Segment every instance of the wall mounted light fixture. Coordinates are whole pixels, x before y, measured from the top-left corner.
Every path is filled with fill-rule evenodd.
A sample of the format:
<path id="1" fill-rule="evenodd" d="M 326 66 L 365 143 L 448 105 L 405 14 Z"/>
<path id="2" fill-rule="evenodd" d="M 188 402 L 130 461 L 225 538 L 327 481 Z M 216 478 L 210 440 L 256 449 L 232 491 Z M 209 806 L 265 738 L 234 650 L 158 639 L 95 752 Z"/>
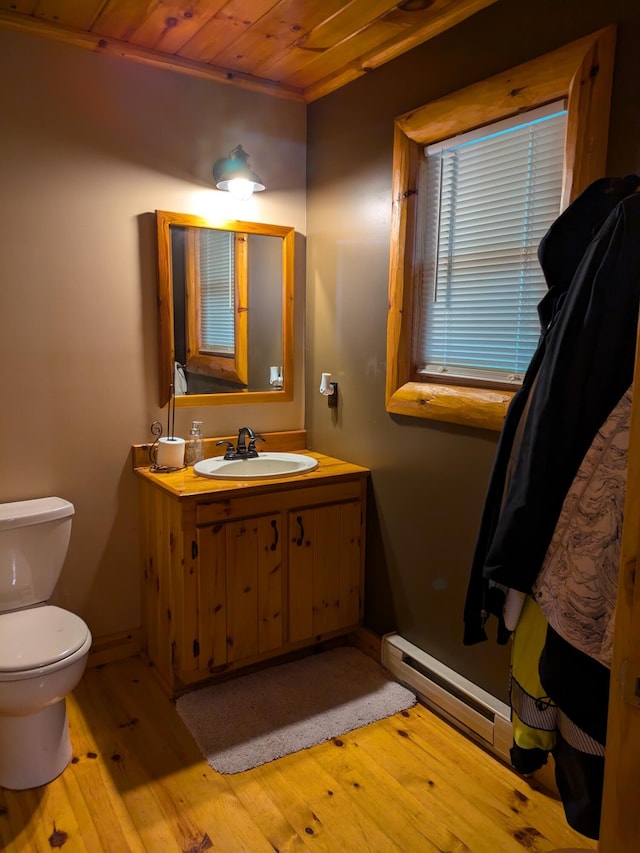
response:
<path id="1" fill-rule="evenodd" d="M 238 200 L 247 200 L 255 192 L 266 190 L 265 186 L 255 172 L 253 172 L 248 163 L 249 154 L 239 144 L 230 154 L 228 158 L 223 158 L 216 161 L 213 167 L 213 173 L 217 188 L 229 192 Z"/>

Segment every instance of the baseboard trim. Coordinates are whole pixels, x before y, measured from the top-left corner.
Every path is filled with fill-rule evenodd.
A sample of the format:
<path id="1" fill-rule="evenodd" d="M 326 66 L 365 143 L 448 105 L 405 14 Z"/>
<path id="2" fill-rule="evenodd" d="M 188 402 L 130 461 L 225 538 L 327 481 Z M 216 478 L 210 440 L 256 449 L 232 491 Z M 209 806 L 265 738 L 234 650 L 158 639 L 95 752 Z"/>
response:
<path id="1" fill-rule="evenodd" d="M 349 634 L 347 638 L 350 645 L 354 646 L 364 653 L 380 663 L 381 659 L 382 637 L 374 632 L 364 627 L 359 627 L 357 630 Z"/>
<path id="2" fill-rule="evenodd" d="M 129 631 L 117 633 L 103 637 L 94 640 L 88 657 L 87 666 L 93 667 L 135 656 L 141 652 L 143 644 L 142 628 L 137 628 Z"/>

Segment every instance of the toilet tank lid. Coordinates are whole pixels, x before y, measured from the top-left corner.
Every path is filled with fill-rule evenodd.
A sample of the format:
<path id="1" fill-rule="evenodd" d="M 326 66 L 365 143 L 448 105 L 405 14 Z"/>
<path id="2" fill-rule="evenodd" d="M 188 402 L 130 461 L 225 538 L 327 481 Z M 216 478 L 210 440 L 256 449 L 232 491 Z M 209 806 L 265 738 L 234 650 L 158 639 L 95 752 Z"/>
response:
<path id="1" fill-rule="evenodd" d="M 0 529 L 7 529 L 37 524 L 74 515 L 74 506 L 70 502 L 58 497 L 49 497 L 4 503 L 0 503 Z"/>

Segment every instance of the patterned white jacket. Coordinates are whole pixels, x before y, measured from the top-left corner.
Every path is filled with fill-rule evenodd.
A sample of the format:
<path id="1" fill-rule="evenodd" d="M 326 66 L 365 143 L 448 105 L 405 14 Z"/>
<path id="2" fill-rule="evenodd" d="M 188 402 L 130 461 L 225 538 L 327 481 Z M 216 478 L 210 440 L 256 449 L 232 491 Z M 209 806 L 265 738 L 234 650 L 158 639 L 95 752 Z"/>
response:
<path id="1" fill-rule="evenodd" d="M 568 491 L 551 541 L 533 589 L 535 598 L 553 629 L 571 645 L 610 668 L 615 616 L 615 608 L 626 481 L 631 403 L 631 388 L 623 396 L 595 437 Z"/>

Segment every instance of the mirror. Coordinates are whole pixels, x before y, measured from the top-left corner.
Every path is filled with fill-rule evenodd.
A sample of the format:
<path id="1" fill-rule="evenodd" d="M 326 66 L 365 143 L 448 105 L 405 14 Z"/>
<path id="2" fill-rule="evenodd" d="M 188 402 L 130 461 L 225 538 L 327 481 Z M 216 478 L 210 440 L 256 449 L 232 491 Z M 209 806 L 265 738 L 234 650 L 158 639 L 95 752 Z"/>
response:
<path id="1" fill-rule="evenodd" d="M 294 281 L 294 228 L 231 220 L 216 222 L 194 215 L 156 211 L 158 259 L 160 375 L 160 406 L 168 403 L 171 383 L 175 386 L 175 403 L 177 407 L 244 403 L 290 401 L 293 397 L 293 303 Z"/>

